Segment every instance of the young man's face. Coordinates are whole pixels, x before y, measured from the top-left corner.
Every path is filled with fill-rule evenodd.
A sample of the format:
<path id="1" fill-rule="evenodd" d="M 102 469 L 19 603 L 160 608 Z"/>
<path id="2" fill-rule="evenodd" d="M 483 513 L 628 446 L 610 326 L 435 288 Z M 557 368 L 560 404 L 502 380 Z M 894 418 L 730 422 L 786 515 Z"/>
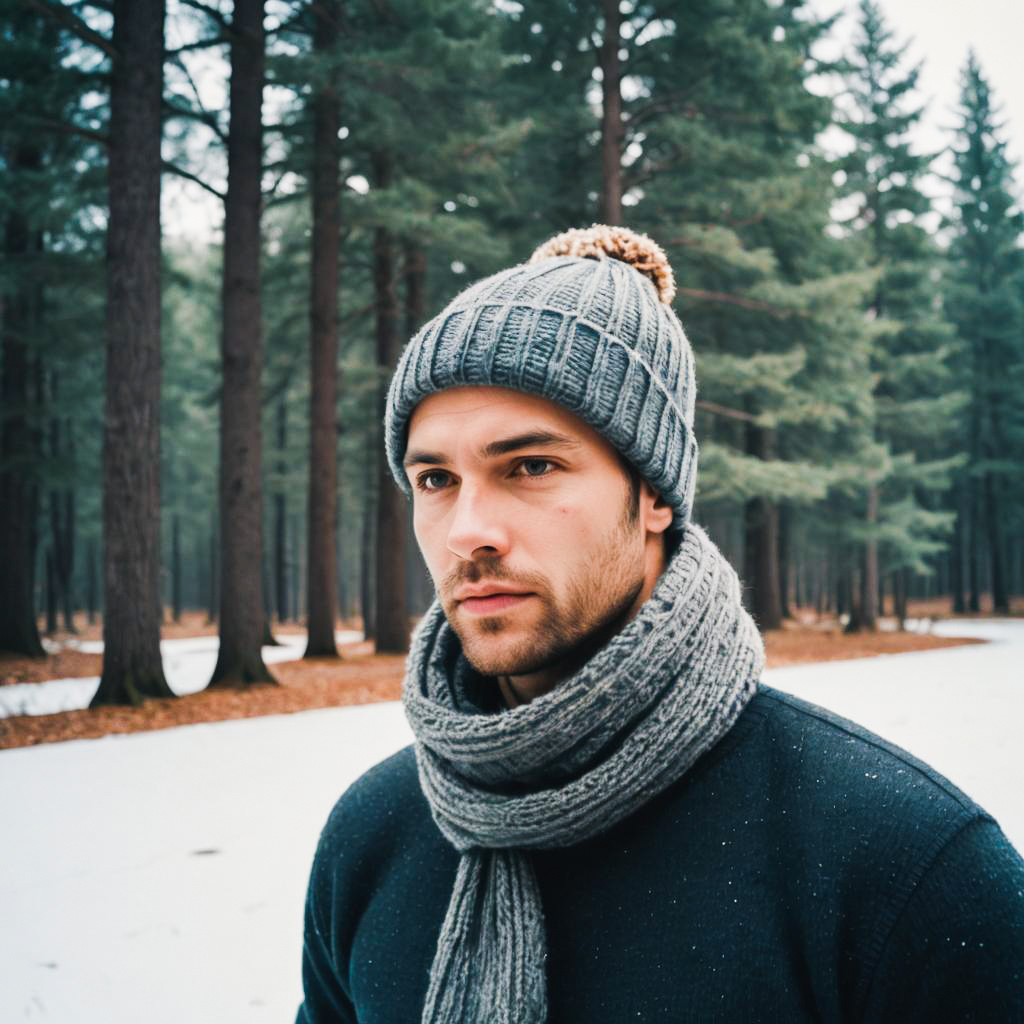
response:
<path id="1" fill-rule="evenodd" d="M 635 503 L 630 481 L 615 450 L 599 434 L 567 410 L 547 400 L 502 388 L 455 388 L 431 395 L 417 406 L 410 421 L 405 467 L 413 489 L 415 532 L 449 623 L 460 638 L 465 655 L 482 674 L 519 678 L 518 691 L 533 696 L 550 688 L 632 617 L 650 593 L 664 565 L 662 534 L 671 521 L 671 511 L 644 482 Z"/>

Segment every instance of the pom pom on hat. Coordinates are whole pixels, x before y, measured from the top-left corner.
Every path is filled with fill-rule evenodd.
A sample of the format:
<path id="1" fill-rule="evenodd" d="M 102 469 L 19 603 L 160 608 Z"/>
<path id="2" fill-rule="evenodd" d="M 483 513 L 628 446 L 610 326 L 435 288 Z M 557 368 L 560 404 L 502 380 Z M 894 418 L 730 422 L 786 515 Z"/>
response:
<path id="1" fill-rule="evenodd" d="M 536 249 L 530 258 L 529 263 L 563 255 L 594 259 L 613 258 L 632 266 L 655 284 L 660 302 L 670 306 L 676 293 L 674 275 L 666 255 L 660 246 L 646 235 L 626 228 L 595 224 L 589 228 L 571 229 L 553 237 Z"/>

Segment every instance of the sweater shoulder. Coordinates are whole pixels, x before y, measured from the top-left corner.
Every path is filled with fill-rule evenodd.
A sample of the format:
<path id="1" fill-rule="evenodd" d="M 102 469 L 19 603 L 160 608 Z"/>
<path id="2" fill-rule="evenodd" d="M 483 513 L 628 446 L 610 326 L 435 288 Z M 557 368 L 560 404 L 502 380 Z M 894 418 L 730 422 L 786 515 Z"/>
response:
<path id="1" fill-rule="evenodd" d="M 342 850 L 352 852 L 363 848 L 374 855 L 384 852 L 380 847 L 393 845 L 396 837 L 411 820 L 417 820 L 430 815 L 419 784 L 414 748 L 410 745 L 367 770 L 344 791 L 335 804 L 324 827 L 320 842 L 322 853 L 325 848 L 332 857 Z"/>
<path id="2" fill-rule="evenodd" d="M 840 795 L 847 806 L 873 809 L 895 802 L 904 813 L 933 824 L 939 819 L 959 827 L 976 818 L 991 820 L 990 816 L 972 799 L 927 763 L 869 730 L 821 707 L 763 685 L 748 709 L 762 724 L 764 738 L 770 745 L 778 770 L 789 776 L 791 783 L 800 787 L 805 796 L 819 791 L 827 799 Z"/>

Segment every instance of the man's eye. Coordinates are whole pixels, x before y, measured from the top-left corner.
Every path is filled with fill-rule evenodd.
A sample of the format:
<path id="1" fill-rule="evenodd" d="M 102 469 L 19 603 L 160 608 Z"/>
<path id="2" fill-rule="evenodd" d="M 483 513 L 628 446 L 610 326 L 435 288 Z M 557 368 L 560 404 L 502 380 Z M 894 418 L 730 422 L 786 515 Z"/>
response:
<path id="1" fill-rule="evenodd" d="M 549 460 L 538 458 L 530 458 L 520 462 L 519 467 L 523 475 L 530 477 L 539 477 L 549 474 L 554 467 L 554 463 Z"/>
<path id="2" fill-rule="evenodd" d="M 450 476 L 446 471 L 434 470 L 423 473 L 417 479 L 417 486 L 421 491 L 432 492 L 442 489 L 450 483 Z"/>

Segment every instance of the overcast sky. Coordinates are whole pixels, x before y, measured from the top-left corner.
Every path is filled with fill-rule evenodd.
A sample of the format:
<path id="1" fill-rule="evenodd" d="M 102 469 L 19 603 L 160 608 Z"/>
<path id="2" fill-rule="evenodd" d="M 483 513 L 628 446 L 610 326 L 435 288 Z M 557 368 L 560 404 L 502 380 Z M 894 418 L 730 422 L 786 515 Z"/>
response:
<path id="1" fill-rule="evenodd" d="M 929 101 L 920 148 L 935 150 L 950 144 L 950 128 L 956 124 L 954 110 L 958 102 L 960 73 L 965 64 L 969 48 L 973 47 L 1005 121 L 1001 137 L 1008 142 L 1011 156 L 1020 164 L 1024 151 L 1024 0 L 878 0 L 887 24 L 900 42 L 909 42 L 908 59 L 924 62 L 919 81 L 921 98 Z M 849 40 L 856 26 L 857 0 L 810 0 L 811 7 L 821 16 L 845 12 L 833 31 L 837 43 Z M 1021 177 L 1019 168 L 1016 177 L 1019 192 Z"/>

